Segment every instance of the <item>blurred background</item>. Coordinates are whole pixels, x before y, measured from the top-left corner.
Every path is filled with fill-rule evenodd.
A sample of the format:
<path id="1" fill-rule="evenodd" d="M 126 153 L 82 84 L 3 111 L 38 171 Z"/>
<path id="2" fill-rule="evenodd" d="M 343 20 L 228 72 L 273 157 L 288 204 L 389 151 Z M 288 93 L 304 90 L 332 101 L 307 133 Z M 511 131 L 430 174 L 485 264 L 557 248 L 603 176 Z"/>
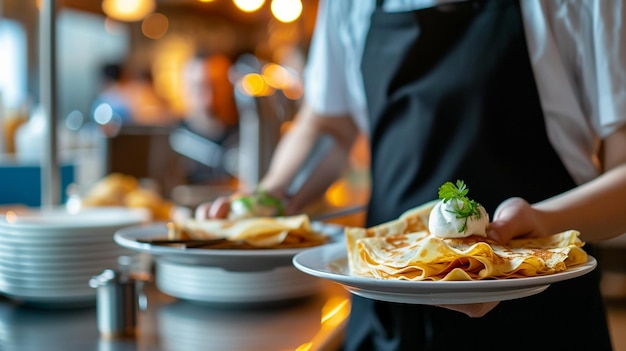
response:
<path id="1" fill-rule="evenodd" d="M 98 181 L 114 172 L 133 176 L 165 198 L 189 207 L 244 186 L 254 186 L 265 172 L 276 142 L 291 123 L 302 98 L 302 72 L 317 12 L 317 0 L 58 0 L 53 2 L 55 9 L 56 97 L 58 148 L 61 177 L 62 201 L 66 201 L 72 192 L 85 194 Z M 47 121 L 41 109 L 40 0 L 0 0 L 0 156 L 0 182 L 4 188 L 0 195 L 0 204 L 40 205 L 40 165 Z M 367 162 L 364 144 L 355 149 L 354 166 L 346 170 L 346 177 L 325 195 L 324 203 L 335 207 L 366 201 L 364 170 Z"/>
<path id="2" fill-rule="evenodd" d="M 45 136 L 50 129 L 42 104 L 42 69 L 46 62 L 55 62 L 54 90 L 61 201 L 69 204 L 74 196 L 91 196 L 95 203 L 153 207 L 161 203 L 190 209 L 200 203 L 245 187 L 254 187 L 267 170 L 274 148 L 282 133 L 289 128 L 302 101 L 302 73 L 316 17 L 318 0 L 0 0 L 0 214 L 3 206 L 40 206 L 42 202 L 42 162 L 46 156 Z M 366 141 L 363 137 L 357 144 L 343 176 L 320 199 L 310 212 L 320 212 L 365 203 L 368 197 L 368 158 Z M 626 287 L 624 276 L 626 237 L 622 236 L 603 245 L 599 254 L 605 260 L 603 290 L 607 298 L 623 306 Z M 41 40 L 50 40 L 40 17 L 43 1 L 54 4 L 54 61 L 42 55 Z M 609 311 L 614 330 L 624 330 L 626 318 L 622 308 Z M 120 204 L 116 191 L 129 191 L 136 181 L 144 191 Z M 363 223 L 363 213 L 343 218 L 344 224 L 359 225 Z M 168 219 L 169 213 L 157 215 L 157 219 Z"/>

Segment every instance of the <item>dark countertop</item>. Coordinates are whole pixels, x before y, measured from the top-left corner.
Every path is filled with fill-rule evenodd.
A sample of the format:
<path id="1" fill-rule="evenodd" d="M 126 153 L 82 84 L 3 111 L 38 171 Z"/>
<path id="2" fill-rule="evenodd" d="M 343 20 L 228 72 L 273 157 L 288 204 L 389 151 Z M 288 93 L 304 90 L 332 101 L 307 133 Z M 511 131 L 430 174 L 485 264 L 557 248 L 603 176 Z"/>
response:
<path id="1" fill-rule="evenodd" d="M 134 337 L 112 339 L 101 336 L 97 326 L 97 310 L 95 304 L 89 306 L 57 308 L 24 304 L 0 296 L 0 351 L 77 350 L 117 351 L 136 350 L 179 350 L 184 351 L 203 350 L 236 351 L 243 350 L 268 351 L 291 350 L 336 350 L 341 342 L 349 310 L 349 293 L 340 286 L 330 282 L 323 282 L 323 290 L 312 296 L 295 300 L 256 306 L 237 307 L 227 307 L 180 300 L 162 293 L 152 284 L 147 285 L 145 291 L 147 307 L 137 313 L 137 331 Z"/>

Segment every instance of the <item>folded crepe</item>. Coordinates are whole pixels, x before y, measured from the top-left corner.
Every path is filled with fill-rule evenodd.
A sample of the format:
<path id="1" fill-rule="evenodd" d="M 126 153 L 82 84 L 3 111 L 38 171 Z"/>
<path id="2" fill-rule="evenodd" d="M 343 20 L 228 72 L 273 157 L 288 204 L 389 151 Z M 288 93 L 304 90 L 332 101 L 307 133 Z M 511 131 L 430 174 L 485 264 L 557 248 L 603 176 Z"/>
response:
<path id="1" fill-rule="evenodd" d="M 193 240 L 226 239 L 213 248 L 290 248 L 316 246 L 327 242 L 328 237 L 317 232 L 312 229 L 309 217 L 305 215 L 295 215 L 297 216 L 274 217 L 254 217 L 236 220 L 216 219 L 197 220 L 191 219 L 176 223 L 169 223 L 168 240 Z"/>
<path id="2" fill-rule="evenodd" d="M 581 247 L 585 244 L 579 238 L 580 233 L 574 229 L 546 237 L 533 239 L 515 239 L 504 245 L 483 237 L 473 235 L 465 238 L 442 238 L 432 235 L 428 230 L 428 218 L 431 210 L 436 202 L 431 202 L 403 213 L 398 219 L 368 228 L 360 228 L 350 227 L 345 229 L 349 267 L 351 275 L 387 279 L 422 281 L 446 281 L 500 279 L 540 276 L 557 273 L 587 261 L 587 255 Z"/>

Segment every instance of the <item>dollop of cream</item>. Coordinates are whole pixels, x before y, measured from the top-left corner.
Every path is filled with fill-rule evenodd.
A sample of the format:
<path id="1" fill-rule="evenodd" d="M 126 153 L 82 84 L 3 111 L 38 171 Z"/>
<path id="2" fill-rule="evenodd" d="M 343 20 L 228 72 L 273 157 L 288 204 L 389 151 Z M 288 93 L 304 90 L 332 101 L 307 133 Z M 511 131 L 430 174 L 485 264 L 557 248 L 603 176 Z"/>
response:
<path id="1" fill-rule="evenodd" d="M 274 207 L 264 206 L 260 204 L 256 203 L 252 203 L 252 208 L 247 208 L 242 202 L 236 201 L 231 204 L 231 209 L 227 219 L 236 220 L 248 218 L 259 217 L 270 217 L 276 215 L 276 210 Z"/>
<path id="2" fill-rule="evenodd" d="M 488 214 L 483 206 L 479 206 L 480 216 L 475 215 L 465 218 L 457 218 L 453 211 L 452 201 L 445 202 L 442 200 L 435 204 L 429 216 L 429 220 L 428 227 L 431 234 L 438 237 L 447 238 L 460 238 L 467 237 L 471 235 L 475 235 L 487 237 L 486 229 L 489 222 L 489 218 Z M 464 205 L 459 200 L 459 206 Z M 466 230 L 458 231 L 464 227 Z"/>
<path id="3" fill-rule="evenodd" d="M 256 217 L 272 217 L 281 215 L 282 209 L 280 208 L 281 204 L 276 200 L 273 202 L 268 201 L 267 195 L 253 195 L 249 196 L 244 196 L 234 199 L 230 204 L 230 211 L 228 215 L 228 220 L 237 220 Z"/>
<path id="4" fill-rule="evenodd" d="M 255 213 L 251 210 L 246 207 L 242 202 L 238 201 L 235 201 L 231 203 L 230 211 L 228 215 L 228 219 L 232 220 L 236 220 L 241 219 L 254 217 Z"/>

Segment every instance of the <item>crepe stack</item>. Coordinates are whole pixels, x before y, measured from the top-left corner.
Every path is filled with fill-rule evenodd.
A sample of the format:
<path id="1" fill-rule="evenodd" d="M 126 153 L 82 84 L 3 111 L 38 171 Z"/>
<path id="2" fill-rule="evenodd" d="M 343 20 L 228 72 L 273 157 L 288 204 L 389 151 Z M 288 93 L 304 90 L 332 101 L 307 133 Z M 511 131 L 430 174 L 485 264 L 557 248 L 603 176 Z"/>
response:
<path id="1" fill-rule="evenodd" d="M 471 236 L 464 238 L 440 238 L 430 234 L 428 230 L 428 217 L 435 202 L 431 202 L 406 212 L 397 219 L 369 228 L 345 228 L 348 253 L 348 262 L 351 275 L 387 279 L 418 281 L 453 281 L 515 278 L 540 276 L 557 273 L 587 261 L 587 255 L 581 247 L 585 244 L 579 238 L 580 233 L 574 229 L 542 238 L 532 239 L 515 239 L 504 245 L 483 237 Z"/>
<path id="2" fill-rule="evenodd" d="M 196 240 L 227 239 L 218 243 L 210 248 L 245 249 L 262 248 L 294 248 L 316 246 L 327 242 L 328 237 L 317 232 L 312 229 L 309 217 L 305 215 L 295 215 L 297 216 L 274 217 L 255 217 L 236 220 L 218 219 L 195 220 L 191 219 L 177 223 L 169 223 L 168 240 Z"/>

